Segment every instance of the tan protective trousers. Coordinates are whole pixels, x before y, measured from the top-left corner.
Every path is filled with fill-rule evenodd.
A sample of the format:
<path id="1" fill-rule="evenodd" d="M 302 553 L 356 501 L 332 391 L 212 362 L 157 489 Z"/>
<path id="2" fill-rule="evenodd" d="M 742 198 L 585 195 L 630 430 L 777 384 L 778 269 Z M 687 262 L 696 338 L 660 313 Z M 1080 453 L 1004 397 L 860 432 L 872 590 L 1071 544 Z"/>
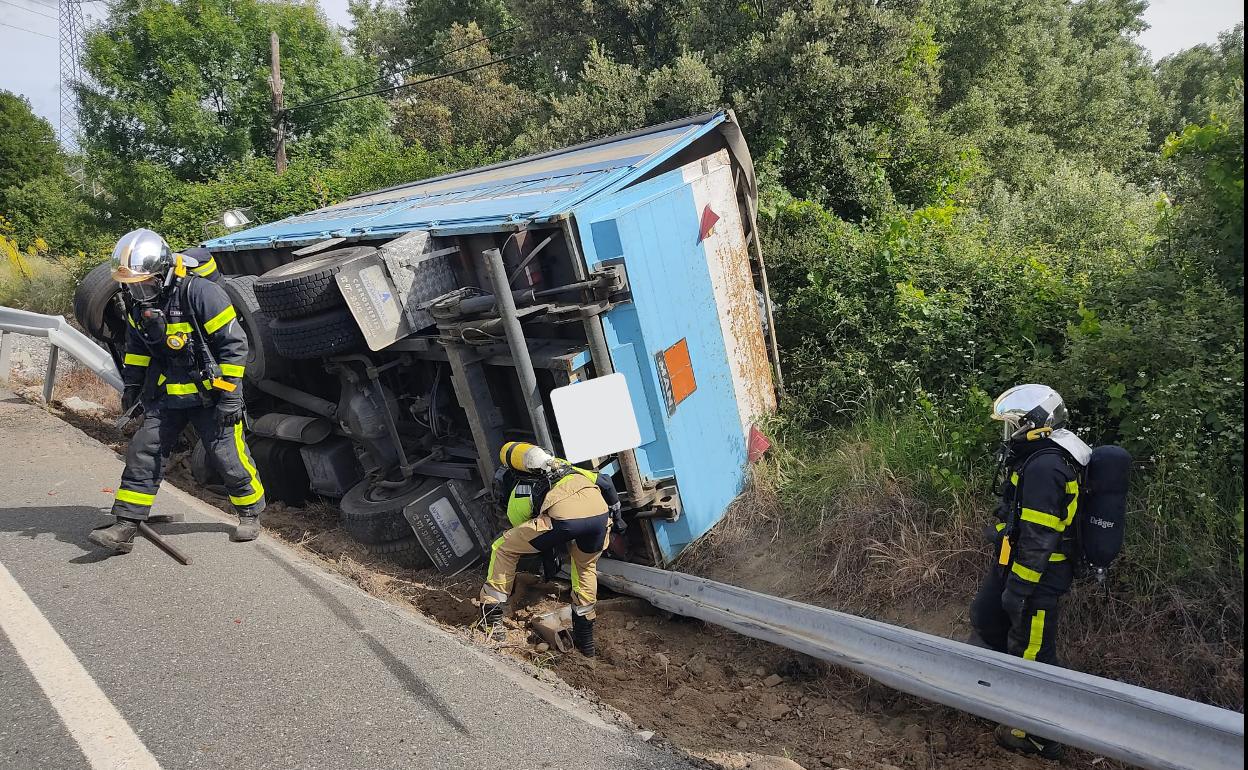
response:
<path id="1" fill-rule="evenodd" d="M 610 518 L 600 494 L 590 481 L 587 487 L 575 482 L 550 492 L 544 513 L 508 530 L 492 544 L 488 574 L 479 597 L 483 605 L 505 603 L 513 590 L 517 564 L 522 556 L 533 554 L 567 544 L 572 582 L 572 608 L 577 615 L 589 619 L 594 619 L 597 590 L 597 562 L 609 541 Z"/>

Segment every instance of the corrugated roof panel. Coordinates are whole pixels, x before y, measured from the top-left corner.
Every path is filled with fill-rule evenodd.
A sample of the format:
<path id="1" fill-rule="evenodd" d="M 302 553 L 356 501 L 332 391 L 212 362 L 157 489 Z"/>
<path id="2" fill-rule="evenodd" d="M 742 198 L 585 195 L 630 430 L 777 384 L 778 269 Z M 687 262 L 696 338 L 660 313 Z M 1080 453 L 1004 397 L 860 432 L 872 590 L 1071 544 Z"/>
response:
<path id="1" fill-rule="evenodd" d="M 352 197 L 341 203 L 215 239 L 205 245 L 215 249 L 246 249 L 288 245 L 331 237 L 361 237 L 378 236 L 454 223 L 480 223 L 483 230 L 536 216 L 551 217 L 570 209 L 576 203 L 611 186 L 650 159 L 671 154 L 722 120 L 722 113 L 669 124 L 611 139 Z"/>

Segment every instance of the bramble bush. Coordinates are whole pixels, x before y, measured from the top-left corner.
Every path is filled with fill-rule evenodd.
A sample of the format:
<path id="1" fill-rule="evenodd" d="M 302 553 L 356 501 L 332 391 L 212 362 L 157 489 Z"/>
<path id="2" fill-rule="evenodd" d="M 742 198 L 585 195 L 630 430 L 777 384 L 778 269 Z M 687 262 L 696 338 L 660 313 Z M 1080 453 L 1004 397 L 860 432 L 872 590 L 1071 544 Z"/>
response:
<path id="1" fill-rule="evenodd" d="M 1074 425 L 1089 443 L 1121 443 L 1138 461 L 1125 579 L 1142 592 L 1211 576 L 1234 577 L 1242 560 L 1243 350 L 1242 251 L 1237 282 L 1227 262 L 1176 252 L 1164 229 L 1184 224 L 1153 196 L 1106 175 L 1076 174 L 1061 166 L 1029 196 L 994 190 L 995 201 L 979 210 L 954 202 L 880 217 L 860 224 L 842 221 L 813 202 L 786 202 L 763 211 L 779 340 L 789 391 L 784 420 L 789 428 L 854 432 L 853 426 L 890 413 L 934 447 L 930 452 L 896 452 L 897 469 L 949 510 L 963 510 L 962 493 L 985 493 L 995 433 L 987 415 L 990 398 L 1015 383 L 1035 381 L 1051 384 L 1066 397 Z"/>

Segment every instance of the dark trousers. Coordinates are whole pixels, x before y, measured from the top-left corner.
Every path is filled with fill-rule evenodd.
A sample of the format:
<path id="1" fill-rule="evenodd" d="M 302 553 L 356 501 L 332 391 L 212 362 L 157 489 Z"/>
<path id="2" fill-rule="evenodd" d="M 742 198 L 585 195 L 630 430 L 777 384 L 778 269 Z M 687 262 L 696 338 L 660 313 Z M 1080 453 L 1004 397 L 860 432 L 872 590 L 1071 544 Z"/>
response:
<path id="1" fill-rule="evenodd" d="M 1002 607 L 1002 596 L 1006 587 L 1006 571 L 994 563 L 990 567 L 970 608 L 971 624 L 977 637 L 974 641 L 994 650 L 1045 663 L 1057 665 L 1056 642 L 1059 625 L 1060 599 L 1070 589 L 1069 563 L 1051 564 L 1031 596 L 1024 602 L 1021 612 L 1012 614 Z"/>
<path id="2" fill-rule="evenodd" d="M 143 422 L 132 438 L 128 447 L 125 466 L 111 513 L 121 518 L 146 520 L 164 475 L 166 464 L 179 436 L 188 423 L 192 425 L 224 480 L 231 502 L 240 514 L 257 515 L 265 507 L 264 492 L 256 468 L 244 438 L 244 430 L 241 422 L 231 427 L 220 427 L 217 422 L 215 407 L 170 408 L 157 402 L 144 404 Z"/>

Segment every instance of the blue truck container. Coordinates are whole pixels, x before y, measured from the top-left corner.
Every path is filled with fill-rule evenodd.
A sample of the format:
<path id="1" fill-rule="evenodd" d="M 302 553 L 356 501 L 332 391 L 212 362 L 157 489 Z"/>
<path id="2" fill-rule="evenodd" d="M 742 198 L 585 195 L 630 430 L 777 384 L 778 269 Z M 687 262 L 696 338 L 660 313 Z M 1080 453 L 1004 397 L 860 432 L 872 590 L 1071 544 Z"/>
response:
<path id="1" fill-rule="evenodd" d="M 604 421 L 629 411 L 636 424 L 636 443 L 586 462 L 613 474 L 626 499 L 633 557 L 664 565 L 720 520 L 747 480 L 754 425 L 774 409 L 778 370 L 765 269 L 755 225 L 756 200 L 753 164 L 733 114 L 720 111 L 530 157 L 360 195 L 333 206 L 222 236 L 205 243 L 227 275 L 252 274 L 260 311 L 249 320 L 250 333 L 278 340 L 259 385 L 269 411 L 332 415 L 342 429 L 330 441 L 350 440 L 368 477 L 358 482 L 366 495 L 410 477 L 429 485 L 453 478 L 457 496 L 470 500 L 489 488 L 500 444 L 513 439 L 548 440 L 557 455 L 564 450 L 559 421 L 550 422 L 552 392 L 611 375 L 624 377 L 627 403 L 599 403 Z M 299 345 L 335 323 L 299 313 L 265 295 L 307 285 L 330 269 L 363 339 L 316 354 Z M 447 552 L 437 563 L 461 563 L 469 556 Z"/>

